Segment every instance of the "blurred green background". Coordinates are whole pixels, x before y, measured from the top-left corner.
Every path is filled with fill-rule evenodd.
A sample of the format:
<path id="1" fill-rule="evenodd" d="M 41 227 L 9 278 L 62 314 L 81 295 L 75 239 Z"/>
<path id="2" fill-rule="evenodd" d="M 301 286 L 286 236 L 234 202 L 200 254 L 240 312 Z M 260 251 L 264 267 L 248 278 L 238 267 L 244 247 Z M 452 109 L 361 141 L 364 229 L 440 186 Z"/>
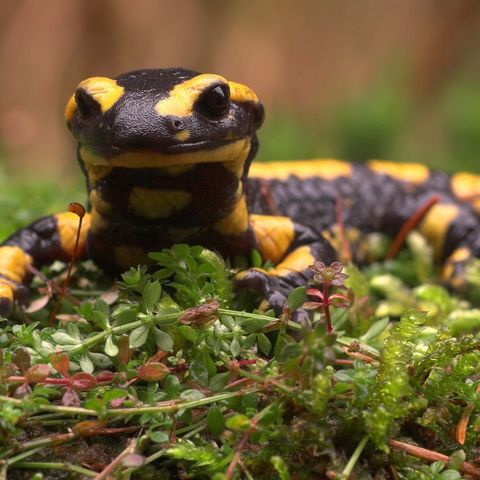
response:
<path id="1" fill-rule="evenodd" d="M 69 201 L 84 201 L 83 186 L 74 157 L 74 144 L 63 124 L 63 107 L 80 80 L 93 75 L 113 76 L 127 70 L 150 67 L 183 66 L 205 72 L 214 72 L 251 86 L 265 103 L 267 118 L 260 134 L 260 160 L 336 157 L 360 161 L 372 158 L 422 162 L 439 169 L 480 171 L 480 0 L 295 0 L 186 0 L 174 2 L 167 0 L 71 0 L 64 2 L 53 0 L 4 0 L 0 5 L 0 206 L 2 213 L 0 237 L 36 215 L 64 208 Z"/>

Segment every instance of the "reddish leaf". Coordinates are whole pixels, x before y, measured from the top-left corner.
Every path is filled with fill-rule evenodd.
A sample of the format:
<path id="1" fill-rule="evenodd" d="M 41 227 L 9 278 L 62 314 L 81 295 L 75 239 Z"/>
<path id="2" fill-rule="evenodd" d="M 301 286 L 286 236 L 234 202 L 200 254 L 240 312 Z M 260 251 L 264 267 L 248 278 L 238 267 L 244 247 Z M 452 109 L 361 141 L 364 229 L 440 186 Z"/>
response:
<path id="1" fill-rule="evenodd" d="M 25 373 L 26 380 L 30 383 L 38 383 L 42 381 L 50 375 L 51 371 L 50 367 L 46 364 L 38 364 L 29 368 Z"/>
<path id="2" fill-rule="evenodd" d="M 28 383 L 23 383 L 18 387 L 17 387 L 13 394 L 13 398 L 21 399 L 31 394 L 32 392 L 31 388 Z"/>
<path id="3" fill-rule="evenodd" d="M 124 466 L 129 467 L 138 467 L 142 466 L 145 460 L 144 456 L 137 454 L 133 453 L 125 456 L 121 461 Z"/>
<path id="4" fill-rule="evenodd" d="M 71 322 L 76 323 L 80 322 L 83 318 L 79 315 L 77 314 L 72 314 L 62 313 L 64 314 L 60 314 L 56 315 L 56 319 L 64 325 L 65 325 Z"/>
<path id="5" fill-rule="evenodd" d="M 97 381 L 98 382 L 108 382 L 112 381 L 115 376 L 115 373 L 107 370 L 104 370 L 97 372 L 94 374 Z"/>
<path id="6" fill-rule="evenodd" d="M 104 301 L 109 305 L 113 304 L 118 298 L 119 296 L 119 291 L 118 289 L 115 285 L 103 293 L 100 297 L 103 301 Z"/>
<path id="7" fill-rule="evenodd" d="M 57 370 L 59 374 L 65 377 L 69 377 L 69 360 L 67 355 L 63 352 L 57 352 L 49 356 L 51 364 L 55 370 Z"/>
<path id="8" fill-rule="evenodd" d="M 127 397 L 125 396 L 123 397 L 117 398 L 110 401 L 110 404 L 111 408 L 118 408 L 122 406 Z"/>
<path id="9" fill-rule="evenodd" d="M 74 434 L 80 437 L 84 437 L 96 435 L 100 433 L 105 427 L 107 423 L 106 421 L 94 420 L 88 420 L 86 421 L 82 421 L 75 424 L 72 428 Z"/>
<path id="10" fill-rule="evenodd" d="M 40 310 L 46 306 L 49 301 L 51 297 L 51 293 L 44 295 L 34 300 L 30 303 L 28 307 L 25 311 L 28 313 L 34 313 Z"/>
<path id="11" fill-rule="evenodd" d="M 140 366 L 137 370 L 137 374 L 140 379 L 147 381 L 158 381 L 163 379 L 169 374 L 170 370 L 167 366 L 162 363 L 154 362 L 150 362 L 152 363 L 147 363 Z"/>
<path id="12" fill-rule="evenodd" d="M 129 344 L 129 337 L 127 334 L 123 334 L 118 341 L 118 345 L 119 351 L 118 355 L 117 355 L 120 362 L 125 365 L 129 362 L 131 355 L 132 350 L 130 349 Z"/>
<path id="13" fill-rule="evenodd" d="M 23 375 L 25 372 L 30 366 L 31 361 L 30 356 L 27 350 L 23 348 L 18 348 L 15 352 L 13 356 L 12 361 L 18 368 Z"/>
<path id="14" fill-rule="evenodd" d="M 95 377 L 91 374 L 84 372 L 80 372 L 73 375 L 72 380 L 72 387 L 78 390 L 88 390 L 95 387 L 97 385 L 97 381 Z"/>
<path id="15" fill-rule="evenodd" d="M 323 301 L 324 297 L 323 293 L 320 290 L 312 288 L 308 288 L 310 289 L 307 289 L 307 295 L 316 297 Z"/>
<path id="16" fill-rule="evenodd" d="M 67 388 L 62 398 L 62 405 L 64 406 L 68 406 L 79 407 L 80 405 L 80 399 L 77 393 L 71 388 Z"/>
<path id="17" fill-rule="evenodd" d="M 199 327 L 203 327 L 207 326 L 213 322 L 217 319 L 217 313 L 220 303 L 215 299 L 210 299 L 206 301 L 206 302 L 199 306 L 186 309 L 181 315 L 178 320 L 181 323 L 187 325 L 193 324 Z"/>

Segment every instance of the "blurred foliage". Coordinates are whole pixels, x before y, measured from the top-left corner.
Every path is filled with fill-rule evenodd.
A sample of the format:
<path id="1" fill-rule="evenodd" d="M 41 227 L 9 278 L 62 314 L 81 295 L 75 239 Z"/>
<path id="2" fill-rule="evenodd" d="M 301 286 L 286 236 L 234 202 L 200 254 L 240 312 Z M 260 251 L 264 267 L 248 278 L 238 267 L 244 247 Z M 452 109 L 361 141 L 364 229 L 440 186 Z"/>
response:
<path id="1" fill-rule="evenodd" d="M 316 120 L 301 118 L 283 111 L 270 113 L 260 133 L 261 146 L 258 158 L 263 161 L 327 157 L 334 157 L 361 162 L 374 158 L 425 163 L 434 168 L 449 171 L 467 170 L 479 172 L 478 155 L 480 148 L 480 96 L 478 88 L 469 77 L 457 78 L 446 90 L 438 105 L 416 105 L 413 99 L 405 92 L 405 81 L 402 74 L 387 76 L 360 94 L 352 97 L 328 112 L 321 112 Z M 433 115 L 438 126 L 436 134 L 411 134 L 419 114 Z"/>
<path id="2" fill-rule="evenodd" d="M 2 220 L 0 224 L 0 240 L 4 239 L 17 229 L 46 214 L 54 213 L 66 210 L 69 202 L 78 201 L 85 203 L 86 195 L 83 189 L 83 182 L 65 181 L 46 176 L 42 178 L 21 178 L 17 175 L 13 176 L 0 164 L 0 210 L 2 214 Z"/>

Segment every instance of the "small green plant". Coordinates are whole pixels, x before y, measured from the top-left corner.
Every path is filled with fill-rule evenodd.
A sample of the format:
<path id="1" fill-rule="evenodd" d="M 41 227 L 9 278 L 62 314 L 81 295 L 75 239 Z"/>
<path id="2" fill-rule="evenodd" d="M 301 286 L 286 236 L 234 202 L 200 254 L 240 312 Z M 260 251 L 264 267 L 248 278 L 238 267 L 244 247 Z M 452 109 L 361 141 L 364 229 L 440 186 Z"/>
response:
<path id="1" fill-rule="evenodd" d="M 237 310 L 230 271 L 219 256 L 200 247 L 181 245 L 150 255 L 157 263 L 157 269 L 133 268 L 123 274 L 116 292 L 104 294 L 87 265 L 79 266 L 74 282 L 91 282 L 89 299 L 79 302 L 71 295 L 85 292 L 74 287 L 63 298 L 58 325 L 49 326 L 51 305 L 33 314 L 21 313 L 27 324 L 2 319 L 0 338 L 0 465 L 4 477 L 15 478 L 28 470 L 38 477 L 55 478 L 55 470 L 65 470 L 71 478 L 104 478 L 135 479 L 158 478 L 269 479 L 346 478 L 386 478 L 393 473 L 400 479 L 454 479 L 466 474 L 480 478 L 480 470 L 472 461 L 476 458 L 479 398 L 478 367 L 480 360 L 479 314 L 438 285 L 418 284 L 412 276 L 418 262 L 427 261 L 421 253 L 423 242 L 406 240 L 409 249 L 391 261 L 370 266 L 362 272 L 353 266 L 313 264 L 311 284 L 292 290 L 280 319 L 270 311 Z M 297 308 L 312 307 L 326 323 L 315 321 L 309 332 L 291 321 Z M 468 334 L 459 327 L 468 324 Z"/>

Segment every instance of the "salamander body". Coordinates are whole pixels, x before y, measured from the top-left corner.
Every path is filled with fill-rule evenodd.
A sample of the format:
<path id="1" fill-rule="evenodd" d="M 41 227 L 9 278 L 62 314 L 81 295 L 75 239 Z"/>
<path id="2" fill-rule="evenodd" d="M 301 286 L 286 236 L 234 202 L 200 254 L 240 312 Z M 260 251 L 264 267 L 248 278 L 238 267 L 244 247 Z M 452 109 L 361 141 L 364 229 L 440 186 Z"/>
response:
<path id="1" fill-rule="evenodd" d="M 445 276 L 459 282 L 456 265 L 480 254 L 480 225 L 477 213 L 480 208 L 480 177 L 462 172 L 453 176 L 431 171 L 423 165 L 373 161 L 364 166 L 330 159 L 262 164 L 252 163 L 258 148 L 257 131 L 264 119 L 264 109 L 256 94 L 248 87 L 213 74 L 203 74 L 179 68 L 133 71 L 114 78 L 92 77 L 81 82 L 68 102 L 65 114 L 67 125 L 77 142 L 77 159 L 86 178 L 90 212 L 84 219 L 78 250 L 80 257 L 90 258 L 113 275 L 131 266 L 148 262 L 148 253 L 179 243 L 201 244 L 226 256 L 247 255 L 254 249 L 275 265 L 272 270 L 250 269 L 238 275 L 238 285 L 258 290 L 274 308 L 281 309 L 288 291 L 309 279 L 308 266 L 318 259 L 328 263 L 337 257 L 330 233 L 337 220 L 339 199 L 345 224 L 350 229 L 362 233 L 381 231 L 393 236 L 412 215 L 435 193 L 441 199 L 424 217 L 419 228 L 432 243 L 439 260 L 446 261 Z M 73 254 L 77 222 L 76 215 L 67 212 L 45 217 L 9 237 L 0 247 L 0 314 L 9 315 L 16 293 L 29 278 L 28 265 L 40 266 L 56 259 L 66 260 Z"/>

